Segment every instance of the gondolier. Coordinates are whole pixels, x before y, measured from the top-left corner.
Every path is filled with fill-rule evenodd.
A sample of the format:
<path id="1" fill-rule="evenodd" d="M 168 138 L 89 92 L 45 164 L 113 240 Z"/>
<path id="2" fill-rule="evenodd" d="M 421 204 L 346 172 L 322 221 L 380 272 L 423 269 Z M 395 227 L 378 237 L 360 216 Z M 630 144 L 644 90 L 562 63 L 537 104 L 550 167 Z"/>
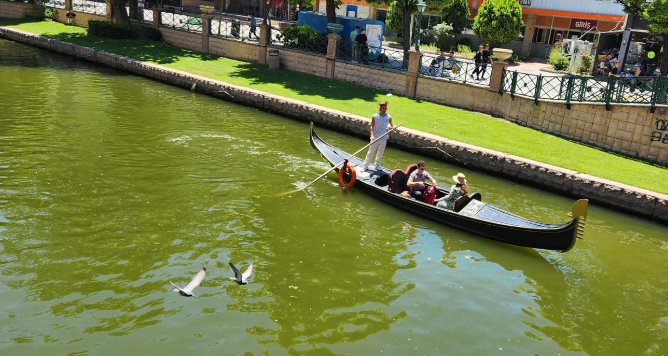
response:
<path id="1" fill-rule="evenodd" d="M 387 113 L 388 105 L 388 101 L 382 101 L 378 103 L 378 113 L 373 115 L 370 126 L 370 141 L 374 141 L 377 138 L 387 133 L 388 126 L 389 124 L 393 130 L 395 126 L 392 121 L 392 117 Z M 380 169 L 382 157 L 390 135 L 385 135 L 383 138 L 370 146 L 365 159 L 363 167 L 363 170 L 368 170 L 374 151 L 377 150 L 375 162 L 375 166 L 376 170 Z"/>

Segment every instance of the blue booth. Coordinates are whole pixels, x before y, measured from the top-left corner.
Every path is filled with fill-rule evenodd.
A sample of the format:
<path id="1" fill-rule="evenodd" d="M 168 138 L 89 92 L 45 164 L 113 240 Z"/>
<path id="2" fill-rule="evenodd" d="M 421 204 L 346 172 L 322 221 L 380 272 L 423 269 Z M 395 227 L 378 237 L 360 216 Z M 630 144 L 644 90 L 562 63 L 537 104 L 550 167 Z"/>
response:
<path id="1" fill-rule="evenodd" d="M 352 50 L 352 45 L 350 39 L 350 34 L 357 25 L 361 29 L 365 29 L 369 44 L 369 55 L 370 59 L 378 58 L 380 52 L 372 47 L 381 48 L 382 44 L 384 29 L 384 22 L 376 20 L 353 18 L 355 17 L 337 16 L 337 23 L 342 25 L 343 29 L 340 34 L 347 49 Z M 303 26 L 308 26 L 320 32 L 327 33 L 327 15 L 324 13 L 308 11 L 300 11 L 298 17 L 298 25 Z"/>

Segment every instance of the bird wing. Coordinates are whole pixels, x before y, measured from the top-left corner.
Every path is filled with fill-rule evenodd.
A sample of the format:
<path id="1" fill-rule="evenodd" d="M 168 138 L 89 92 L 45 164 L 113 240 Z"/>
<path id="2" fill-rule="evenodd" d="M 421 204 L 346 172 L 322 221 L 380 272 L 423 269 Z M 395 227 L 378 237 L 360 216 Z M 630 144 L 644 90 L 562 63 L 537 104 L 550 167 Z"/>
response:
<path id="1" fill-rule="evenodd" d="M 182 291 L 182 289 L 174 284 L 174 283 L 170 281 L 170 284 L 175 287 L 173 290 L 174 291 L 178 291 L 178 292 Z"/>
<path id="2" fill-rule="evenodd" d="M 246 282 L 247 279 L 251 274 L 253 270 L 253 264 L 250 264 L 248 268 L 246 270 L 241 276 L 241 280 L 242 282 Z"/>
<path id="3" fill-rule="evenodd" d="M 193 290 L 201 283 L 204 278 L 206 274 L 206 269 L 202 268 L 182 290 L 192 293 Z"/>
<path id="4" fill-rule="evenodd" d="M 231 267 L 235 274 L 235 280 L 241 281 L 242 279 L 242 275 L 240 271 L 230 262 L 229 263 L 230 267 Z"/>

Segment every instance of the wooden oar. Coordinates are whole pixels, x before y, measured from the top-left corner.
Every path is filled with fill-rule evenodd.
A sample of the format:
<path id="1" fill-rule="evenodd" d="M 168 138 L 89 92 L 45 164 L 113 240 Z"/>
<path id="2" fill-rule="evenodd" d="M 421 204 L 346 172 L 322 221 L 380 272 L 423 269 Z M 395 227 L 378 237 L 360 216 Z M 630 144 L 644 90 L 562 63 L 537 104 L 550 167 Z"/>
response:
<path id="1" fill-rule="evenodd" d="M 343 162 L 339 163 L 341 164 L 337 164 L 319 176 L 314 180 L 305 186 L 301 188 L 294 190 L 277 194 L 276 197 L 284 196 L 290 194 L 298 192 L 304 190 L 319 180 L 332 171 L 340 166 Z M 372 141 L 368 144 L 352 154 L 348 158 L 344 159 L 344 162 L 355 156 L 357 154 L 367 148 L 371 145 L 398 128 L 404 124 L 401 123 L 377 138 Z"/>

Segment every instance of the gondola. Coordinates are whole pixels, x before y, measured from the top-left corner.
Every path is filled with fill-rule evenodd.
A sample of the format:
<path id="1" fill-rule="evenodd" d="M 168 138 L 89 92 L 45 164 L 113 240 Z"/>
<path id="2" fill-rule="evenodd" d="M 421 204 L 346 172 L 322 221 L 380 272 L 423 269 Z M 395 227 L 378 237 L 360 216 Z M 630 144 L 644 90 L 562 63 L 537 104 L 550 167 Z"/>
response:
<path id="1" fill-rule="evenodd" d="M 571 221 L 561 224 L 547 224 L 526 219 L 482 202 L 480 194 L 476 193 L 469 197 L 462 197 L 455 205 L 455 210 L 448 210 L 399 194 L 404 190 L 411 167 L 405 171 L 398 170 L 392 171 L 381 167 L 370 171 L 362 171 L 363 161 L 325 142 L 317 134 L 311 125 L 310 136 L 310 143 L 336 170 L 343 185 L 349 185 L 402 210 L 487 238 L 509 244 L 539 249 L 554 250 L 564 252 L 569 251 L 575 244 L 576 239 L 583 236 L 588 204 L 588 199 L 577 200 L 572 207 Z M 440 197 L 448 193 L 446 189 L 436 187 L 436 195 Z"/>

